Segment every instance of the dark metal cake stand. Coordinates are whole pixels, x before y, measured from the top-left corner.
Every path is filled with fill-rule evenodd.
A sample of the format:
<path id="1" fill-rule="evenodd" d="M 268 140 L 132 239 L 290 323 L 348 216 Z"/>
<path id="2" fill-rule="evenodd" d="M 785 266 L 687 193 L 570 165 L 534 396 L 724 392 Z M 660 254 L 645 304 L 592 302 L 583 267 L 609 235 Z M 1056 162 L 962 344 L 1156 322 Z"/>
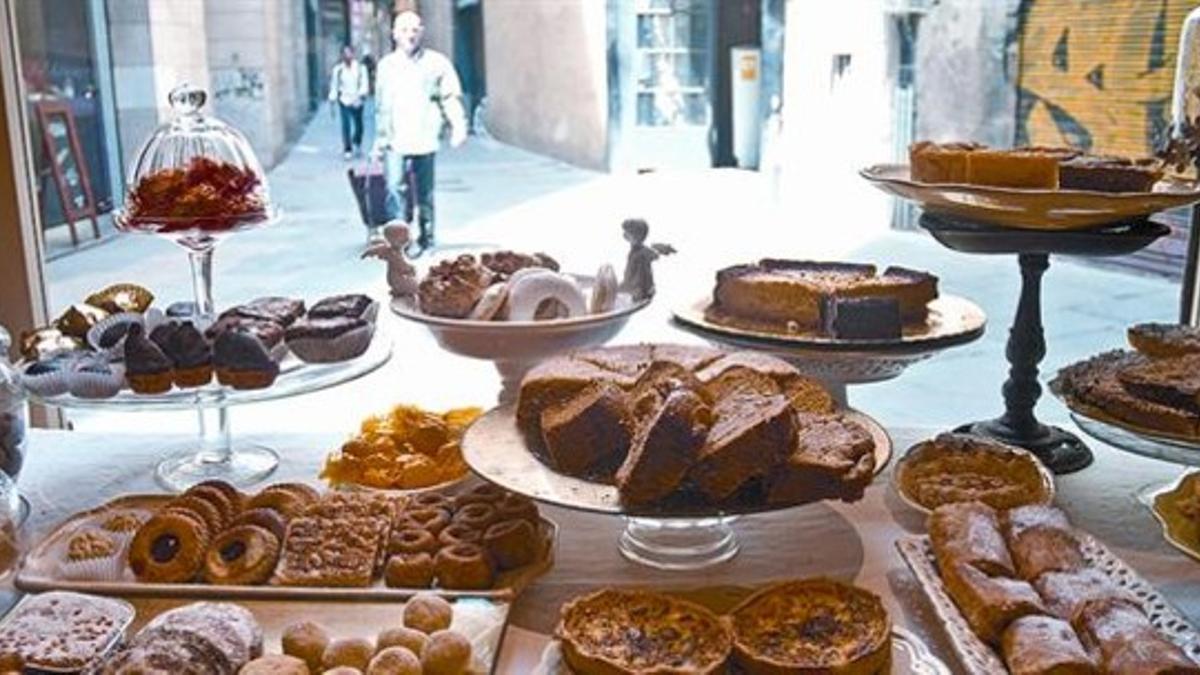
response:
<path id="1" fill-rule="evenodd" d="M 918 223 L 940 243 L 950 249 L 970 254 L 1017 254 L 1022 280 L 1020 297 L 1004 353 L 1010 365 L 1009 376 L 1002 388 L 1006 411 L 998 418 L 964 424 L 955 430 L 979 434 L 1030 450 L 1054 473 L 1063 474 L 1081 470 L 1092 462 L 1092 453 L 1078 437 L 1068 431 L 1039 422 L 1034 411 L 1042 390 L 1038 377 L 1038 365 L 1047 353 L 1041 315 L 1041 279 L 1049 264 L 1049 255 L 1112 256 L 1128 254 L 1141 249 L 1169 232 L 1168 226 L 1146 219 L 1115 224 L 1101 229 L 1069 231 L 1007 229 L 948 216 L 925 213 Z"/>

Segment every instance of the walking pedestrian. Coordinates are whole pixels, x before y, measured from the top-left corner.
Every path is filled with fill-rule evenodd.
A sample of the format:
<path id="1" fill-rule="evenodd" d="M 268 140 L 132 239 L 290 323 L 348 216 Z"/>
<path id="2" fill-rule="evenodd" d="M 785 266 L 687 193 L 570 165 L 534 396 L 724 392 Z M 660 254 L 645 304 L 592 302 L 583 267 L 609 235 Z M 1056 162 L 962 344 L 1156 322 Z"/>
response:
<path id="1" fill-rule="evenodd" d="M 424 47 L 422 43 L 424 28 L 420 17 L 415 11 L 404 11 L 396 17 L 393 25 L 394 51 L 381 58 L 377 65 L 376 98 L 376 137 L 374 151 L 384 156 L 385 179 L 388 186 L 388 218 L 419 224 L 419 234 L 409 253 L 415 256 L 434 246 L 434 161 L 444 127 L 448 126 L 450 146 L 457 147 L 465 141 L 467 131 L 460 80 L 450 60 L 442 54 Z"/>
<path id="2" fill-rule="evenodd" d="M 334 67 L 331 74 L 329 98 L 331 104 L 335 103 L 339 107 L 343 148 L 343 157 L 348 160 L 360 154 L 363 134 L 363 105 L 369 90 L 368 74 L 366 68 L 356 60 L 355 48 L 347 44 L 342 50 L 342 58 Z"/>

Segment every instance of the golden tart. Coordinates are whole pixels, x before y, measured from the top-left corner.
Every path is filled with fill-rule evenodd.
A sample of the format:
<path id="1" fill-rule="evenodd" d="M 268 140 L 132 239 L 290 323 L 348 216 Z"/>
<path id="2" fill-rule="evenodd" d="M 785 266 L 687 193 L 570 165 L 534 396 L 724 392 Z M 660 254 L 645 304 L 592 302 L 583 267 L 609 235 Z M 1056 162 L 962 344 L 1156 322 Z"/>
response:
<path id="1" fill-rule="evenodd" d="M 755 593 L 733 610 L 729 618 L 733 634 L 733 652 L 735 661 L 747 675 L 786 673 L 822 673 L 836 675 L 874 674 L 882 671 L 890 659 L 891 621 L 880 599 L 869 591 L 828 579 L 818 578 L 785 582 L 767 587 Z"/>
<path id="2" fill-rule="evenodd" d="M 1053 484 L 1047 478 L 1036 458 L 1026 451 L 980 436 L 956 433 L 944 433 L 913 446 L 896 468 L 896 487 L 903 497 L 925 509 L 932 510 L 943 504 L 978 501 L 997 509 L 1006 509 L 1028 504 L 1049 502 L 1053 496 Z"/>
<path id="3" fill-rule="evenodd" d="M 731 638 L 722 620 L 704 607 L 668 596 L 644 591 L 605 589 L 572 600 L 563 606 L 556 636 L 561 642 L 565 659 L 571 668 L 582 675 L 704 675 L 722 671 L 730 655 Z"/>

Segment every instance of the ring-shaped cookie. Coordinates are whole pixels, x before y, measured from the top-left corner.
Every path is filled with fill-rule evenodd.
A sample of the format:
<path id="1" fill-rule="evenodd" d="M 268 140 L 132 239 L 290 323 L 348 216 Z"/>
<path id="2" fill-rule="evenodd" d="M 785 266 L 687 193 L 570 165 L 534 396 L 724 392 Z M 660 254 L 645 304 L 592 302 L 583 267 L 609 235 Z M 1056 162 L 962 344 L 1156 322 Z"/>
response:
<path id="1" fill-rule="evenodd" d="M 151 517 L 136 533 L 131 543 L 128 558 L 130 568 L 139 580 L 147 582 L 179 583 L 193 580 L 203 564 L 210 537 L 207 527 L 199 517 L 188 511 L 180 510 L 164 510 Z"/>
<path id="2" fill-rule="evenodd" d="M 435 508 L 444 510 L 448 512 L 453 511 L 455 502 L 448 496 L 439 492 L 426 492 L 414 495 L 410 498 L 405 506 L 405 510 L 412 510 L 430 508 Z"/>
<path id="3" fill-rule="evenodd" d="M 577 282 L 566 275 L 548 270 L 536 270 L 532 273 L 515 278 L 509 281 L 507 303 L 509 321 L 533 321 L 539 307 L 548 300 L 558 301 L 567 309 L 568 317 L 582 316 L 587 313 L 587 304 L 582 291 Z"/>
<path id="4" fill-rule="evenodd" d="M 395 554 L 436 553 L 440 545 L 435 535 L 427 530 L 414 528 L 391 532 L 388 543 L 388 552 Z"/>
<path id="5" fill-rule="evenodd" d="M 496 502 L 503 498 L 508 492 L 502 488 L 490 483 L 486 483 L 477 486 L 469 490 L 454 497 L 454 510 L 460 509 L 469 504 L 476 503 L 486 503 L 491 504 Z"/>
<path id="6" fill-rule="evenodd" d="M 286 533 L 286 522 L 278 512 L 270 508 L 261 507 L 244 511 L 234 518 L 230 524 L 230 528 L 242 525 L 252 525 L 260 527 L 269 531 L 282 541 Z"/>
<path id="7" fill-rule="evenodd" d="M 436 536 L 447 526 L 452 522 L 448 511 L 438 508 L 424 508 L 422 509 L 410 509 L 403 512 L 397 526 L 403 528 L 417 528 L 427 531 Z"/>
<path id="8" fill-rule="evenodd" d="M 452 523 L 440 532 L 437 540 L 444 546 L 451 546 L 463 543 L 470 543 L 477 544 L 481 542 L 482 538 L 482 532 L 477 529 L 461 524 L 456 524 Z"/>
<path id="9" fill-rule="evenodd" d="M 537 558 L 539 545 L 536 530 L 527 520 L 509 520 L 492 524 L 485 532 L 482 539 L 483 545 L 499 569 L 506 570 L 517 568 L 529 564 Z"/>
<path id="10" fill-rule="evenodd" d="M 213 479 L 200 482 L 190 488 L 189 492 L 201 487 L 214 489 L 222 493 L 230 503 L 238 510 L 242 509 L 247 496 L 231 484 L 225 481 Z"/>
<path id="11" fill-rule="evenodd" d="M 277 511 L 286 521 L 299 516 L 308 504 L 304 499 L 289 491 L 264 489 L 249 500 L 246 505 L 247 510 L 261 508 L 267 508 Z"/>
<path id="12" fill-rule="evenodd" d="M 441 549 L 435 557 L 434 564 L 438 585 L 446 589 L 461 590 L 476 590 L 492 588 L 494 581 L 494 572 L 484 549 L 477 544 L 459 544 Z"/>
<path id="13" fill-rule="evenodd" d="M 508 282 L 494 283 L 485 290 L 467 317 L 469 320 L 490 321 L 497 317 L 507 298 Z"/>
<path id="14" fill-rule="evenodd" d="M 235 505 L 224 492 L 212 486 L 198 485 L 188 489 L 182 496 L 200 499 L 208 502 L 219 510 L 223 522 L 227 524 L 235 517 L 240 510 L 240 506 Z"/>
<path id="15" fill-rule="evenodd" d="M 539 511 L 534 501 L 527 497 L 513 493 L 508 493 L 494 505 L 498 515 L 498 520 L 504 520 L 519 519 L 528 521 L 536 526 L 540 519 Z"/>
<path id="16" fill-rule="evenodd" d="M 205 523 L 210 533 L 220 532 L 225 526 L 225 521 L 221 510 L 209 501 L 200 497 L 184 495 L 177 497 L 166 504 L 163 510 L 183 510 L 193 513 Z"/>
<path id="17" fill-rule="evenodd" d="M 492 504 L 484 503 L 472 503 L 464 506 L 455 512 L 451 520 L 453 524 L 462 524 L 477 530 L 482 531 L 497 521 L 499 517 L 496 509 Z"/>
<path id="18" fill-rule="evenodd" d="M 205 557 L 205 578 L 208 583 L 219 585 L 250 585 L 265 583 L 274 570 L 280 554 L 280 540 L 268 530 L 254 525 L 242 525 L 228 529 L 217 537 L 209 547 Z"/>

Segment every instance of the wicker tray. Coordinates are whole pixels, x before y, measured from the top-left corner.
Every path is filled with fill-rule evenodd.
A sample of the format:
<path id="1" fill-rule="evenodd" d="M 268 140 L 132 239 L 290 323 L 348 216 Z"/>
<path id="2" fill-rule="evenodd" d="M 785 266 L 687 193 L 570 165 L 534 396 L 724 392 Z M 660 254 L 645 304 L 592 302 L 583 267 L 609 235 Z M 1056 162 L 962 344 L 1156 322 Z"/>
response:
<path id="1" fill-rule="evenodd" d="M 949 595 L 937 569 L 929 538 L 925 536 L 908 536 L 897 540 L 896 545 L 900 554 L 912 571 L 940 623 L 944 626 L 950 643 L 969 675 L 991 675 L 1008 672 L 1001 656 L 991 647 L 977 637 Z M 1200 633 L 1170 605 L 1157 590 L 1096 539 L 1085 532 L 1076 531 L 1086 562 L 1106 575 L 1119 587 L 1129 592 L 1137 601 L 1154 626 L 1166 637 L 1184 649 L 1191 659 L 1200 664 Z"/>
<path id="2" fill-rule="evenodd" d="M 58 569 L 59 552 L 67 540 L 77 529 L 102 518 L 113 509 L 138 509 L 153 510 L 174 497 L 170 495 L 127 495 L 93 509 L 75 514 L 59 525 L 25 555 L 15 580 L 15 586 L 26 591 L 67 590 L 124 596 L 155 596 L 189 598 L 219 597 L 226 599 L 386 600 L 406 597 L 427 589 L 411 588 L 389 588 L 379 579 L 372 586 L 349 588 L 327 587 L 300 587 L 273 585 L 241 586 L 196 583 L 178 584 L 137 582 L 126 566 L 121 580 L 103 581 L 64 578 Z M 544 552 L 535 563 L 499 574 L 496 588 L 485 591 L 460 591 L 445 589 L 433 589 L 447 597 L 465 597 L 470 596 L 503 599 L 511 599 L 552 567 L 557 537 L 557 524 L 542 517 L 540 531 Z"/>

